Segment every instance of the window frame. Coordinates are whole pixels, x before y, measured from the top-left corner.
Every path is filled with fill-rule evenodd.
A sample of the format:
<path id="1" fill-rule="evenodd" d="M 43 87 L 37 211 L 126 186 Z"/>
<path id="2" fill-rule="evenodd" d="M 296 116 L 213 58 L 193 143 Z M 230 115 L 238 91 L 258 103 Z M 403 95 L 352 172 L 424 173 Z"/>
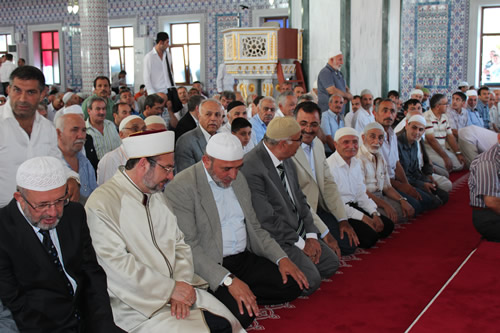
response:
<path id="1" fill-rule="evenodd" d="M 11 45 L 12 45 L 13 37 L 14 36 L 10 33 L 6 32 L 1 32 L 0 30 L 0 36 L 6 36 L 6 47 L 6 51 L 0 51 L 0 57 L 8 53 L 8 46 Z M 10 36 L 11 42 L 11 44 L 8 43 L 8 38 L 7 36 Z"/>
<path id="2" fill-rule="evenodd" d="M 172 42 L 174 38 L 173 33 L 169 34 L 170 46 L 170 53 L 172 48 L 181 48 L 183 52 L 184 66 L 184 76 L 187 80 L 183 82 L 175 82 L 174 85 L 180 85 L 187 86 L 185 85 L 191 86 L 195 80 L 191 77 L 190 62 L 190 46 L 196 45 L 200 46 L 201 51 L 201 27 L 200 23 L 195 21 L 196 22 L 179 22 L 170 24 L 170 31 L 172 32 L 174 25 L 185 25 L 186 29 L 186 35 L 187 39 L 186 43 L 178 44 L 173 44 Z M 196 24 L 200 25 L 200 43 L 190 43 L 189 38 L 189 24 Z M 200 53 L 200 70 L 201 68 L 201 55 Z M 187 54 L 185 53 L 187 49 Z M 187 58 L 187 63 L 185 62 Z"/>
<path id="3" fill-rule="evenodd" d="M 500 82 L 494 83 L 484 82 L 482 73 L 483 69 L 483 37 L 500 37 L 500 28 L 497 33 L 483 33 L 484 17 L 484 11 L 490 9 L 500 9 L 500 4 L 499 4 L 495 6 L 484 6 L 480 7 L 480 15 L 479 20 L 480 18 L 479 31 L 479 50 L 478 54 L 479 60 L 478 74 L 477 74 L 479 78 L 478 82 L 482 85 L 490 87 L 500 87 Z"/>
<path id="4" fill-rule="evenodd" d="M 41 71 L 43 72 L 43 66 L 44 68 L 43 59 L 43 52 L 51 51 L 53 68 L 54 68 L 54 54 L 57 53 L 57 59 L 59 71 L 59 82 L 56 82 L 54 74 L 54 69 L 52 75 L 53 75 L 52 79 L 53 81 L 52 85 L 61 85 L 62 80 L 61 69 L 61 61 L 60 42 L 58 47 L 60 48 L 54 49 L 54 34 L 57 33 L 57 37 L 58 41 L 60 32 L 57 30 L 52 30 L 48 31 L 39 31 L 40 36 L 39 41 L 39 45 L 40 55 L 39 53 Z M 50 48 L 43 48 L 41 35 L 45 33 L 51 33 L 52 47 Z M 47 82 L 47 77 L 46 80 Z"/>
<path id="5" fill-rule="evenodd" d="M 109 36 L 109 46 L 110 54 L 112 50 L 118 50 L 119 56 L 120 67 L 120 71 L 125 70 L 128 78 L 131 72 L 133 75 L 133 79 L 129 85 L 134 86 L 135 82 L 135 67 L 133 71 L 127 70 L 126 65 L 126 49 L 130 49 L 134 51 L 134 40 L 132 46 L 125 45 L 125 28 L 131 28 L 132 30 L 133 39 L 135 39 L 135 29 L 133 24 L 121 25 L 123 24 L 115 25 L 110 24 L 108 27 L 108 33 L 111 37 L 111 29 L 122 29 L 123 42 L 121 46 L 111 46 L 111 41 Z M 111 64 L 109 63 L 110 76 L 110 80 L 112 80 L 113 74 L 111 70 Z M 132 62 L 135 63 L 135 52 L 132 52 L 133 56 Z M 123 55 L 124 63 L 122 63 L 122 51 Z"/>

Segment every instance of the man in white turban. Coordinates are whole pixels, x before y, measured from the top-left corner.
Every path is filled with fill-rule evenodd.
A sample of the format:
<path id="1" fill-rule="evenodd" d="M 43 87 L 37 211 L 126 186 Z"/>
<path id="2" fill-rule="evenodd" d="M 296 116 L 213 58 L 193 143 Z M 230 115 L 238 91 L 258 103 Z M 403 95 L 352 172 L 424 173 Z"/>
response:
<path id="1" fill-rule="evenodd" d="M 220 133 L 213 136 L 207 144 L 206 152 L 201 161 L 179 173 L 166 188 L 165 194 L 179 220 L 179 226 L 186 236 L 186 241 L 192 248 L 196 273 L 209 282 L 210 288 L 216 297 L 226 305 L 239 320 L 243 327 L 247 327 L 258 313 L 257 304 L 280 304 L 294 299 L 299 296 L 304 285 L 308 286 L 306 278 L 281 248 L 261 226 L 252 206 L 250 190 L 244 176 L 238 170 L 243 164 L 243 149 L 239 139 L 230 133 Z"/>
<path id="2" fill-rule="evenodd" d="M 103 266 L 108 278 L 108 290 L 111 300 L 114 317 L 118 325 L 128 332 L 224 332 L 231 331 L 230 323 L 234 332 L 242 330 L 237 320 L 222 303 L 202 288 L 208 287 L 207 283 L 194 273 L 194 268 L 191 247 L 184 242 L 184 236 L 178 227 L 176 217 L 169 208 L 162 193 L 163 189 L 167 182 L 173 178 L 174 162 L 174 131 L 157 131 L 137 133 L 122 140 L 128 160 L 110 180 L 96 189 L 89 198 L 85 207 L 88 215 L 88 222 L 98 259 Z"/>
<path id="3" fill-rule="evenodd" d="M 63 162 L 54 157 L 44 156 L 30 159 L 19 165 L 16 176 L 17 190 L 9 204 L 0 211 L 0 298 L 6 307 L 11 310 L 20 332 L 98 332 L 102 333 L 115 332 L 123 332 L 114 325 L 106 283 L 106 276 L 102 268 L 98 265 L 85 219 L 85 211 L 80 204 L 69 202 L 67 181 Z"/>

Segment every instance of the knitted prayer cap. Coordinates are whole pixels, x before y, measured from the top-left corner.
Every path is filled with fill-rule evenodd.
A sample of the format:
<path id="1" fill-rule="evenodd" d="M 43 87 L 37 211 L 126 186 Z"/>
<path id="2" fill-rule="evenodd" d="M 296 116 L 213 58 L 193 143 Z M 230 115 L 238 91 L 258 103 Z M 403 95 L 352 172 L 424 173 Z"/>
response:
<path id="1" fill-rule="evenodd" d="M 51 156 L 38 156 L 30 159 L 22 163 L 19 167 L 16 174 L 16 182 L 19 187 L 30 190 L 37 191 L 49 191 L 60 187 L 66 184 L 67 180 L 67 174 L 61 160 Z"/>
<path id="2" fill-rule="evenodd" d="M 235 135 L 228 133 L 218 133 L 211 137 L 207 144 L 206 149 L 206 154 L 214 158 L 225 161 L 235 161 L 243 159 L 244 154 L 241 142 Z"/>
<path id="3" fill-rule="evenodd" d="M 344 127 L 342 128 L 337 130 L 335 133 L 334 141 L 336 142 L 344 136 L 350 135 L 355 136 L 359 138 L 359 136 L 358 132 L 354 129 L 350 127 Z"/>
<path id="4" fill-rule="evenodd" d="M 273 118 L 267 127 L 266 136 L 271 139 L 278 140 L 283 140 L 288 138 L 300 132 L 301 130 L 300 126 L 296 120 L 292 117 L 286 116 L 288 117 L 277 117 Z"/>

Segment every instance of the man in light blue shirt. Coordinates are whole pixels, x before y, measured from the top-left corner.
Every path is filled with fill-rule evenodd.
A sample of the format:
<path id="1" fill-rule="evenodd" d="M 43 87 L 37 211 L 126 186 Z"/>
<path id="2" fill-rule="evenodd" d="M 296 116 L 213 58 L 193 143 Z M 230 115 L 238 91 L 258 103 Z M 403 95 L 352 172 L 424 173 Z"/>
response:
<path id="1" fill-rule="evenodd" d="M 474 90 L 469 90 L 466 92 L 467 100 L 467 104 L 469 121 L 469 125 L 475 125 L 480 127 L 484 127 L 484 123 L 479 111 L 477 108 L 478 99 L 478 95 L 476 91 Z"/>
<path id="2" fill-rule="evenodd" d="M 255 134 L 252 138 L 254 145 L 257 145 L 262 139 L 267 129 L 267 126 L 274 117 L 276 112 L 276 105 L 275 100 L 271 97 L 265 97 L 260 100 L 257 113 L 250 119 L 252 125 L 253 133 Z"/>
<path id="3" fill-rule="evenodd" d="M 326 139 L 325 148 L 325 152 L 327 156 L 331 155 L 335 150 L 334 144 L 334 140 L 335 132 L 339 129 L 345 127 L 344 116 L 343 118 L 342 111 L 344 101 L 343 97 L 338 94 L 333 94 L 329 99 L 329 109 L 322 114 L 321 127 L 325 135 Z"/>
<path id="4" fill-rule="evenodd" d="M 250 325 L 258 311 L 258 304 L 277 304 L 292 300 L 301 295 L 301 289 L 309 287 L 307 279 L 276 242 L 260 225 L 251 202 L 251 194 L 244 176 L 238 172 L 243 163 L 243 151 L 239 138 L 229 133 L 220 133 L 213 136 L 207 144 L 206 152 L 201 161 L 179 173 L 167 186 L 164 193 L 175 213 L 180 228 L 185 236 L 185 240 L 192 248 L 195 272 L 209 283 L 211 292 L 237 317 L 244 328 Z"/>

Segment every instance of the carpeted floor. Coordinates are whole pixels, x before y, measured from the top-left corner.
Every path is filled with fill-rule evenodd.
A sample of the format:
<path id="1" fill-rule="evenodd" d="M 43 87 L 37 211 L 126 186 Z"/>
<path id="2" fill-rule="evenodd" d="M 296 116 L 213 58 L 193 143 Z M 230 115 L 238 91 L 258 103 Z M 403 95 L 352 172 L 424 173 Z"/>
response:
<path id="1" fill-rule="evenodd" d="M 251 331 L 264 330 L 271 332 L 404 332 L 470 253 L 478 245 L 480 238 L 471 224 L 471 209 L 468 204 L 467 172 L 452 175 L 454 186 L 447 205 L 437 210 L 425 214 L 410 223 L 398 226 L 391 237 L 378 243 L 376 248 L 364 251 L 360 249 L 355 255 L 343 258 L 342 267 L 330 280 L 323 282 L 321 289 L 308 298 L 301 298 L 291 303 L 275 307 L 264 307 L 260 315 L 250 329 Z"/>

